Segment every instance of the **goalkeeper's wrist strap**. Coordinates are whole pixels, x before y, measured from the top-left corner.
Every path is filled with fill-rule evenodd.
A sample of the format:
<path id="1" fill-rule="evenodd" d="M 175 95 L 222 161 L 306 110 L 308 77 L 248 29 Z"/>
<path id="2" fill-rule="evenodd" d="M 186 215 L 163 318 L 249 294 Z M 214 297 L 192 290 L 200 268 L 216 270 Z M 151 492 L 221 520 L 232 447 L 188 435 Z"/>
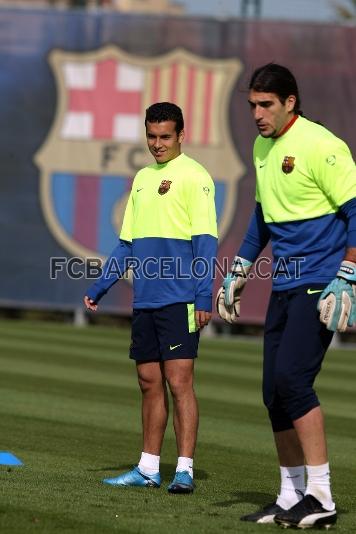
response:
<path id="1" fill-rule="evenodd" d="M 236 276 L 241 276 L 246 278 L 250 269 L 252 265 L 252 262 L 238 256 L 235 256 L 231 268 L 231 274 L 232 274 Z"/>
<path id="2" fill-rule="evenodd" d="M 353 261 L 344 260 L 341 264 L 337 273 L 337 277 L 342 278 L 346 280 L 351 283 L 356 284 L 356 263 L 352 262 Z"/>

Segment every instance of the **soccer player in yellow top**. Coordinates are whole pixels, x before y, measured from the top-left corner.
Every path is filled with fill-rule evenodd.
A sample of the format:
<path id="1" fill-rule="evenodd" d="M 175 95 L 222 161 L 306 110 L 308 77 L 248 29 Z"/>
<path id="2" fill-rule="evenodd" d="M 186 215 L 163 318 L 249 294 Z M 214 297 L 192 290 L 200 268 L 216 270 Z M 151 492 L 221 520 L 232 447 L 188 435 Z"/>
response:
<path id="1" fill-rule="evenodd" d="M 336 522 L 336 511 L 330 488 L 329 468 L 322 411 L 313 385 L 335 330 L 342 331 L 356 323 L 356 168 L 347 145 L 322 126 L 301 116 L 299 93 L 295 78 L 286 67 L 269 63 L 255 71 L 250 82 L 249 102 L 259 133 L 254 146 L 254 161 L 257 175 L 256 206 L 249 228 L 235 259 L 231 270 L 217 296 L 217 304 L 219 315 L 231 324 L 240 314 L 240 294 L 252 264 L 270 240 L 272 247 L 274 267 L 272 292 L 265 324 L 263 380 L 263 396 L 271 421 L 280 466 L 281 486 L 277 501 L 257 512 L 244 516 L 242 520 L 296 527 L 328 526 Z M 307 476 L 306 488 L 304 483 L 305 468 Z"/>
<path id="2" fill-rule="evenodd" d="M 181 152 L 181 144 L 184 138 L 184 123 L 181 109 L 173 103 L 155 103 L 147 109 L 145 122 L 147 145 L 156 162 L 139 171 L 135 177 L 125 213 L 118 245 L 106 263 L 101 277 L 87 292 L 84 301 L 87 307 L 95 312 L 99 300 L 128 268 L 132 267 L 134 300 L 130 357 L 136 361 L 138 380 L 142 394 L 143 448 L 138 467 L 114 478 L 104 479 L 105 483 L 117 486 L 160 486 L 161 480 L 159 471 L 160 453 L 168 416 L 168 402 L 167 383 L 173 399 L 173 417 L 178 453 L 177 469 L 173 480 L 167 490 L 172 493 L 191 493 L 193 489 L 193 460 L 198 428 L 198 408 L 193 386 L 194 359 L 197 355 L 200 329 L 207 325 L 211 318 L 213 270 L 217 249 L 217 232 L 213 182 L 207 171 L 198 163 Z"/>

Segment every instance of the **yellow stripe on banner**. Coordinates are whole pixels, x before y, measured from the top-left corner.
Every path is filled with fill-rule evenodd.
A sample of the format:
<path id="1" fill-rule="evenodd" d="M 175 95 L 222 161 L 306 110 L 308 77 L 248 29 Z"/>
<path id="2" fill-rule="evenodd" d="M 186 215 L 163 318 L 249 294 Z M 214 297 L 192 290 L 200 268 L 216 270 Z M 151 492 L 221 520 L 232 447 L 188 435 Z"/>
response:
<path id="1" fill-rule="evenodd" d="M 171 70 L 171 66 L 167 66 L 169 67 L 165 67 L 160 70 L 160 77 L 159 98 L 158 102 L 163 102 L 170 101 L 170 90 Z"/>
<path id="2" fill-rule="evenodd" d="M 193 104 L 192 108 L 193 116 L 191 121 L 192 129 L 192 135 L 191 142 L 194 144 L 202 144 L 202 132 L 204 121 L 203 122 L 204 110 L 206 82 L 206 70 L 200 69 L 196 71 L 194 93 Z"/>
<path id="3" fill-rule="evenodd" d="M 209 143 L 213 145 L 218 145 L 221 140 L 219 137 L 220 133 L 218 125 L 220 124 L 219 117 L 221 110 L 217 103 L 221 101 L 221 94 L 226 76 L 224 72 L 218 70 L 213 74 L 212 91 L 212 102 L 215 104 L 211 106 L 211 118 L 210 122 Z"/>
<path id="4" fill-rule="evenodd" d="M 191 304 L 187 304 L 188 320 L 188 327 L 189 333 L 192 333 L 197 331 L 197 328 L 195 320 L 195 307 L 194 303 L 189 303 Z"/>
<path id="5" fill-rule="evenodd" d="M 183 112 L 183 116 L 185 116 L 186 95 L 187 93 L 187 80 L 188 68 L 186 64 L 179 63 L 179 65 L 177 85 L 176 100 L 177 105 L 181 108 Z"/>

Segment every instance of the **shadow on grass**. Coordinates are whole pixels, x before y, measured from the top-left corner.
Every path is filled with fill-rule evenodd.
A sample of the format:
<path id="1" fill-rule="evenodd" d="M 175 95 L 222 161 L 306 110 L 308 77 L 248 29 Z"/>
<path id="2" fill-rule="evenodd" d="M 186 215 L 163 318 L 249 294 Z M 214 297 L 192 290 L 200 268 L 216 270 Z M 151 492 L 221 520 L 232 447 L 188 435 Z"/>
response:
<path id="1" fill-rule="evenodd" d="M 117 475 L 121 473 L 132 469 L 134 465 L 130 464 L 121 464 L 114 466 L 107 466 L 95 469 L 88 469 L 87 472 L 100 472 L 105 473 L 113 471 L 118 472 Z M 169 478 L 175 473 L 176 464 L 160 463 L 160 470 L 161 474 L 164 479 Z M 207 472 L 203 470 L 199 469 L 194 469 L 194 480 L 206 480 L 209 478 Z"/>
<path id="2" fill-rule="evenodd" d="M 231 498 L 232 499 L 213 503 L 214 506 L 218 507 L 227 508 L 234 505 L 241 504 L 251 504 L 256 505 L 260 508 L 270 503 L 275 502 L 276 496 L 268 493 L 258 492 L 244 492 L 240 491 L 231 493 Z M 338 516 L 342 515 L 346 515 L 350 512 L 343 508 L 337 507 Z"/>
<path id="3" fill-rule="evenodd" d="M 276 497 L 272 494 L 261 492 L 245 492 L 240 491 L 231 493 L 231 498 L 228 500 L 217 502 L 214 503 L 214 506 L 221 507 L 229 507 L 238 504 L 246 503 L 258 505 L 262 507 L 263 506 L 274 501 Z"/>

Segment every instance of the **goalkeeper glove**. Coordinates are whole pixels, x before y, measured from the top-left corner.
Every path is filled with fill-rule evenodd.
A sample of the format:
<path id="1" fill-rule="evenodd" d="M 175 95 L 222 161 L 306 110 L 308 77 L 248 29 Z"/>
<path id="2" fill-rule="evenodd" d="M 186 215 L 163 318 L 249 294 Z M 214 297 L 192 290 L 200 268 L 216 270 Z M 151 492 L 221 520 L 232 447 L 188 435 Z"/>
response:
<path id="1" fill-rule="evenodd" d="M 232 265 L 231 271 L 224 280 L 222 286 L 217 293 L 216 302 L 216 308 L 220 317 L 230 324 L 234 323 L 240 315 L 240 299 L 241 293 L 247 280 L 248 274 L 253 262 L 251 262 L 238 256 L 236 256 Z"/>
<path id="2" fill-rule="evenodd" d="M 318 309 L 320 313 L 320 321 L 325 324 L 328 330 L 341 332 L 345 331 L 347 326 L 353 326 L 356 322 L 356 263 L 350 261 L 344 260 L 341 264 L 336 277 L 324 290 L 321 295 L 318 302 Z"/>

